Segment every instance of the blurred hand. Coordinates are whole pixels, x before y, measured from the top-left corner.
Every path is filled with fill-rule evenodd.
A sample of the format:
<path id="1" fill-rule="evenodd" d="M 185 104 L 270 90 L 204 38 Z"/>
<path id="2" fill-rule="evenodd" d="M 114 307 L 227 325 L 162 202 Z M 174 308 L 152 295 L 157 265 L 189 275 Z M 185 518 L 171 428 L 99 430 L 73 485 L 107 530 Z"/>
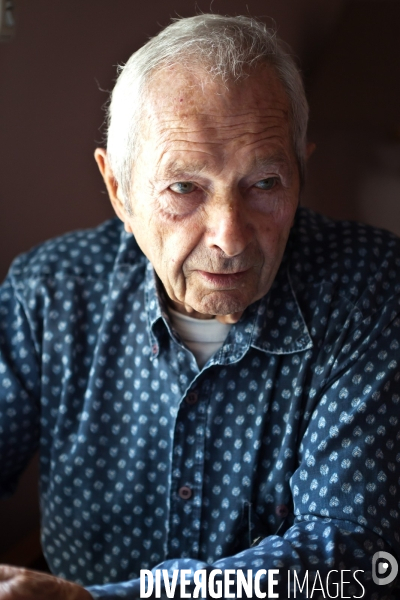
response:
<path id="1" fill-rule="evenodd" d="M 22 568 L 5 565 L 0 565 L 0 600 L 93 600 L 92 596 L 85 589 L 80 586 L 49 574 L 43 573 Z"/>

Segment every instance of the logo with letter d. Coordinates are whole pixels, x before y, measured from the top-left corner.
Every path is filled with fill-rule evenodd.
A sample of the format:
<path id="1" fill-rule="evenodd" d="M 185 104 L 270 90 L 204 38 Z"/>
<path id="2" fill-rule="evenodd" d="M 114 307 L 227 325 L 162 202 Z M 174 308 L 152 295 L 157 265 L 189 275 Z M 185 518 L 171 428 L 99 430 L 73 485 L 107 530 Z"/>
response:
<path id="1" fill-rule="evenodd" d="M 377 551 L 372 558 L 372 577 L 375 584 L 380 585 L 386 585 L 392 583 L 396 577 L 398 572 L 398 564 L 395 558 L 387 552 L 383 551 Z"/>

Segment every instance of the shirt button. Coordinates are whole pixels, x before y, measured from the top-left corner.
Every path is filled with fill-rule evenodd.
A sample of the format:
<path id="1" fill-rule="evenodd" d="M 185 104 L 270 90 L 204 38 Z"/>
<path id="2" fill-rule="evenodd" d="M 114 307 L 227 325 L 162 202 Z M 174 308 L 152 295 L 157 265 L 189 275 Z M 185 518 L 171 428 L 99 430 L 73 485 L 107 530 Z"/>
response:
<path id="1" fill-rule="evenodd" d="M 178 491 L 178 494 L 182 499 L 187 500 L 192 496 L 192 490 L 190 487 L 186 486 L 182 486 Z"/>
<path id="2" fill-rule="evenodd" d="M 187 403 L 187 404 L 191 405 L 195 404 L 198 400 L 198 393 L 194 391 L 190 391 L 192 392 L 189 392 L 185 399 Z"/>
<path id="3" fill-rule="evenodd" d="M 277 516 L 284 518 L 289 514 L 289 510 L 287 506 L 283 504 L 281 505 L 277 505 L 275 511 Z"/>

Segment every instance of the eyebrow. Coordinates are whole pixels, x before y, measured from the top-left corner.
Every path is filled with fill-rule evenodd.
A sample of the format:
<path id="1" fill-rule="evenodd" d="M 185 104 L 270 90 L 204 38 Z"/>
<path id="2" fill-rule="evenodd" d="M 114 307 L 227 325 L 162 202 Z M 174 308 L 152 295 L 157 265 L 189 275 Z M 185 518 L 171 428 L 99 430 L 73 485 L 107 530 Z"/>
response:
<path id="1" fill-rule="evenodd" d="M 177 160 L 170 163 L 161 169 L 162 176 L 158 177 L 161 179 L 179 179 L 182 175 L 189 176 L 193 176 L 201 174 L 202 171 L 208 167 L 207 163 L 201 161 L 196 161 L 188 163 Z"/>
<path id="2" fill-rule="evenodd" d="M 291 176 L 293 171 L 292 164 L 287 155 L 281 152 L 277 152 L 277 153 L 273 155 L 268 157 L 264 157 L 256 156 L 255 160 L 251 164 L 251 168 L 260 170 L 264 170 L 269 168 L 273 166 L 279 166 L 287 169 L 289 175 Z"/>
<path id="3" fill-rule="evenodd" d="M 201 173 L 211 165 L 204 161 L 198 161 L 184 162 L 181 160 L 175 160 L 165 166 L 164 168 L 160 169 L 161 173 L 158 179 L 164 180 L 175 179 L 177 180 L 183 177 L 189 178 L 193 176 L 201 175 Z M 279 166 L 287 170 L 287 174 L 291 179 L 293 170 L 291 163 L 286 154 L 282 152 L 278 152 L 268 157 L 256 156 L 254 159 L 248 166 L 248 171 L 256 170 L 261 171 L 267 170 L 273 166 Z"/>

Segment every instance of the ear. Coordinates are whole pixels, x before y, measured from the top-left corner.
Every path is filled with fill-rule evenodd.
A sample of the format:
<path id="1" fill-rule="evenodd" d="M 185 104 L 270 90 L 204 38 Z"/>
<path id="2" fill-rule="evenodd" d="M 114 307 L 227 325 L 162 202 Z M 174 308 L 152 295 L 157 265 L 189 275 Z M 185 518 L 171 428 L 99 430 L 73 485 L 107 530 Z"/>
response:
<path id="1" fill-rule="evenodd" d="M 308 160 L 314 152 L 316 148 L 316 144 L 313 142 L 308 142 L 306 146 L 306 161 L 308 161 Z"/>
<path id="2" fill-rule="evenodd" d="M 102 148 L 96 148 L 94 155 L 97 164 L 106 186 L 111 203 L 117 215 L 124 224 L 125 229 L 128 233 L 132 233 L 131 227 L 130 227 L 124 201 L 122 195 L 119 185 L 115 179 L 109 163 L 106 150 Z"/>

